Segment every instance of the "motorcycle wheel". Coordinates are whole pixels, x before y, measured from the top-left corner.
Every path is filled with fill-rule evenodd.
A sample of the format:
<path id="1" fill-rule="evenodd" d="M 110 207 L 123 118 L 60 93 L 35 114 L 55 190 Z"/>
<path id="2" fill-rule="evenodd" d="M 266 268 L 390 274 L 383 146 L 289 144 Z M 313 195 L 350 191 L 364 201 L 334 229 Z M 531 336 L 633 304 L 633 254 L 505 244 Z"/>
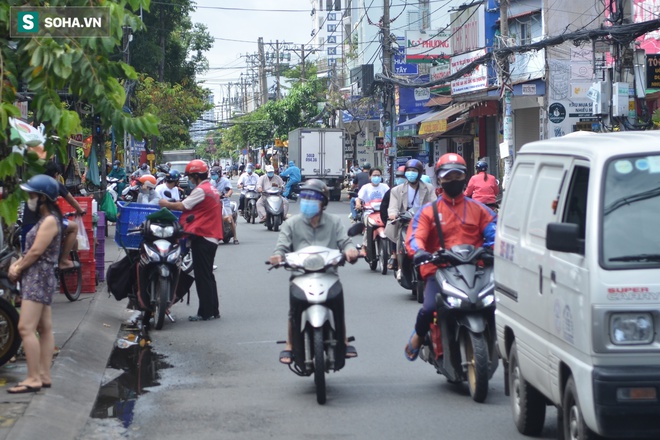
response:
<path id="1" fill-rule="evenodd" d="M 158 330 L 162 329 L 165 319 L 166 311 L 169 306 L 170 292 L 170 281 L 164 277 L 159 277 L 158 281 L 153 281 L 152 286 L 152 298 L 156 299 L 155 303 L 156 305 L 154 312 L 155 322 L 155 329 Z"/>
<path id="2" fill-rule="evenodd" d="M 255 224 L 256 218 L 257 216 L 256 207 L 253 203 L 250 207 L 250 215 L 251 223 L 254 224 Z"/>
<path id="3" fill-rule="evenodd" d="M 376 242 L 372 238 L 367 237 L 367 258 L 371 255 L 371 260 L 368 259 L 366 261 L 368 262 L 370 270 L 375 271 L 377 270 L 378 262 L 378 251 Z M 368 228 L 366 234 L 371 234 L 371 232 Z M 370 248 L 372 251 L 371 253 L 369 252 Z"/>
<path id="4" fill-rule="evenodd" d="M 519 432 L 524 435 L 529 436 L 538 436 L 543 429 L 546 411 L 546 403 L 544 398 L 538 390 L 537 390 L 525 380 L 520 369 L 517 351 L 517 344 L 515 340 L 510 349 L 508 369 L 510 397 L 514 422 Z"/>
<path id="5" fill-rule="evenodd" d="M 478 334 L 468 331 L 464 333 L 465 352 L 467 367 L 467 380 L 470 394 L 474 401 L 480 403 L 484 402 L 488 393 L 488 383 L 489 363 L 488 348 L 483 333 Z"/>
<path id="6" fill-rule="evenodd" d="M 279 230 L 281 223 L 281 218 L 279 215 L 272 218 L 272 229 L 277 232 Z"/>
<path id="7" fill-rule="evenodd" d="M 188 251 L 181 261 L 181 269 L 184 273 L 189 274 L 193 269 L 192 251 L 188 249 Z"/>
<path id="8" fill-rule="evenodd" d="M 317 402 L 320 404 L 326 403 L 325 365 L 324 354 L 323 328 L 316 328 L 314 331 L 314 341 L 313 345 L 314 349 L 314 378 L 316 389 Z"/>
<path id="9" fill-rule="evenodd" d="M 267 218 L 265 223 L 268 230 L 271 231 L 273 230 L 274 217 L 269 215 L 267 215 Z"/>
<path id="10" fill-rule="evenodd" d="M 388 271 L 387 262 L 388 264 L 388 251 L 387 246 L 385 240 L 381 237 L 377 237 L 376 242 L 377 256 L 379 260 L 380 271 L 382 275 L 386 275 Z"/>
<path id="11" fill-rule="evenodd" d="M 19 317 L 18 313 L 12 304 L 3 299 L 0 299 L 0 366 L 6 364 L 17 352 L 21 343 L 21 339 L 17 328 Z"/>

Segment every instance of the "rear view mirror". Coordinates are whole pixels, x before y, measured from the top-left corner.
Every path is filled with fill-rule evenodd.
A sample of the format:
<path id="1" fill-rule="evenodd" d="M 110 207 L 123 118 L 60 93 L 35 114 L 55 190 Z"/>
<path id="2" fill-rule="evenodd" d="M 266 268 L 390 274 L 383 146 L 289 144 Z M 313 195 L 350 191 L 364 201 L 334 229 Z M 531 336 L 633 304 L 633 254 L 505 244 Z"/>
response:
<path id="1" fill-rule="evenodd" d="M 361 223 L 356 223 L 351 226 L 348 231 L 348 236 L 351 237 L 357 236 L 362 234 L 365 228 L 364 224 L 360 222 Z"/>
<path id="2" fill-rule="evenodd" d="M 580 238 L 580 234 L 579 225 L 572 223 L 548 223 L 546 231 L 546 249 L 562 252 L 573 253 L 584 255 L 584 239 Z"/>

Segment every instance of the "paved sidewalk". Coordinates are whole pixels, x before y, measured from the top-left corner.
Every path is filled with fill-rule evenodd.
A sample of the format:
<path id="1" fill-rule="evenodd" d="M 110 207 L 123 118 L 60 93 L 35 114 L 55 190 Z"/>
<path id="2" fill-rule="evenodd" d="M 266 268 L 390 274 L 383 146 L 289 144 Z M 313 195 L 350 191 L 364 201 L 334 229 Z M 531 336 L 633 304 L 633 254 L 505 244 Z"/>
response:
<path id="1" fill-rule="evenodd" d="M 57 296 L 52 306 L 55 343 L 62 350 L 54 359 L 52 371 L 53 386 L 49 389 L 43 389 L 37 393 L 13 395 L 5 391 L 26 376 L 27 369 L 25 361 L 20 361 L 0 367 L 0 439 L 31 439 L 70 440 L 78 438 L 88 420 L 101 384 L 108 359 L 111 353 L 122 322 L 127 316 L 125 311 L 126 301 L 117 302 L 113 297 L 108 297 L 107 284 L 99 283 L 96 294 L 82 294 L 78 302 L 69 302 L 63 294 Z M 110 227 L 105 247 L 106 267 L 117 258 L 119 252 L 113 240 L 114 227 Z"/>

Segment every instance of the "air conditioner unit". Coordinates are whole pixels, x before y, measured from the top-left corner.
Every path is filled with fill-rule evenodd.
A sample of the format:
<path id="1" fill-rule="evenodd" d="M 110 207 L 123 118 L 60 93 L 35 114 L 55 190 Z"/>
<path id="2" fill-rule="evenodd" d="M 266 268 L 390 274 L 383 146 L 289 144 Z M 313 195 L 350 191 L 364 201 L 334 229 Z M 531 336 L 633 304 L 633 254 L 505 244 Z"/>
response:
<path id="1" fill-rule="evenodd" d="M 587 94 L 588 97 L 593 100 L 592 115 L 605 115 L 609 113 L 609 90 L 606 83 L 602 81 L 600 81 L 592 84 L 592 85 Z"/>
<path id="2" fill-rule="evenodd" d="M 623 82 L 617 82 L 612 84 L 612 116 L 616 117 L 623 116 L 627 117 L 629 112 L 629 98 L 630 84 Z"/>

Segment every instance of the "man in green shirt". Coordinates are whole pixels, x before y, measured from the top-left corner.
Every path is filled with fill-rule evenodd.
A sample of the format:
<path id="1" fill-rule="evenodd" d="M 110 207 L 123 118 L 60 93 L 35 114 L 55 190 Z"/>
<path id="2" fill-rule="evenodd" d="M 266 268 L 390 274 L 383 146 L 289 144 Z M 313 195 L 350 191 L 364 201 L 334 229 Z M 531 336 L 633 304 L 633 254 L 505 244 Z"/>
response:
<path id="1" fill-rule="evenodd" d="M 347 232 L 339 217 L 323 212 L 329 200 L 329 191 L 325 183 L 316 179 L 312 179 L 305 182 L 301 188 L 300 199 L 300 214 L 293 216 L 283 223 L 273 255 L 269 259 L 270 264 L 278 264 L 282 262 L 286 253 L 293 252 L 308 246 L 321 246 L 340 250 L 344 253 L 346 260 L 352 263 L 357 260 L 358 252 L 355 246 L 347 235 Z M 289 318 L 287 340 L 285 349 L 280 355 L 280 362 L 287 364 L 292 363 L 292 338 L 291 321 Z M 354 347 L 346 344 L 346 357 L 356 357 L 357 353 Z M 340 305 L 343 312 L 343 296 Z"/>

